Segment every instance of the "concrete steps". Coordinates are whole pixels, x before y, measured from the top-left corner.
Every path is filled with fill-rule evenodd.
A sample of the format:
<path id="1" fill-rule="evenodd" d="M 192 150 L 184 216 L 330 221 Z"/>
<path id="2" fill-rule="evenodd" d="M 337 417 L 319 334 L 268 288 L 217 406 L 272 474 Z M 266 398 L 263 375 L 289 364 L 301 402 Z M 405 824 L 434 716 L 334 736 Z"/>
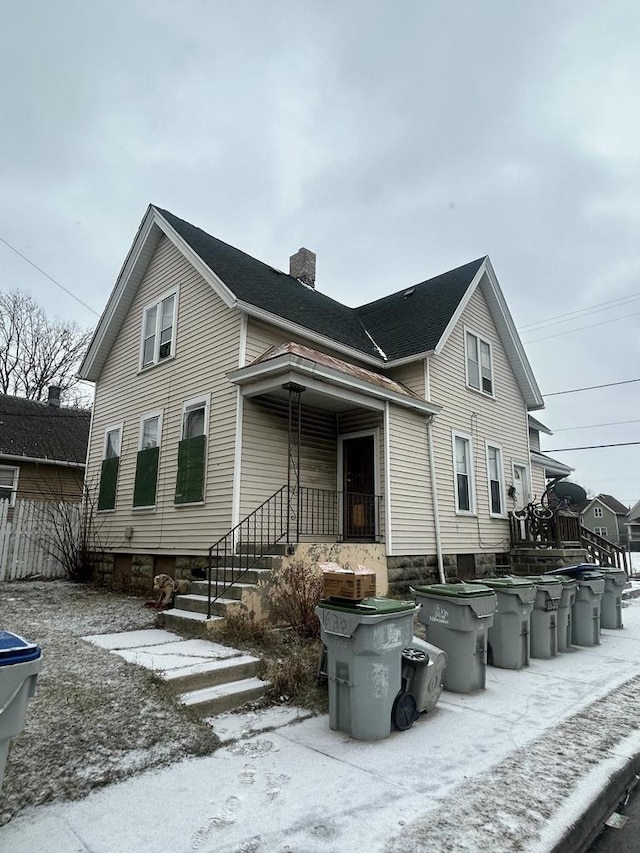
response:
<path id="1" fill-rule="evenodd" d="M 270 684 L 256 677 L 250 677 L 241 680 L 219 684 L 214 686 L 188 691 L 179 695 L 179 701 L 184 705 L 196 711 L 199 715 L 208 716 L 220 714 L 261 698 Z"/>

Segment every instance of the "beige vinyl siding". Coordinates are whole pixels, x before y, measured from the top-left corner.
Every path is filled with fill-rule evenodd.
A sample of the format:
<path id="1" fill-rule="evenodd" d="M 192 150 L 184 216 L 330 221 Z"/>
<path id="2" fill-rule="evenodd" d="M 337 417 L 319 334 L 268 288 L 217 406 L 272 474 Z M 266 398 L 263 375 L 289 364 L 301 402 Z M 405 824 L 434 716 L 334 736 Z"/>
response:
<path id="1" fill-rule="evenodd" d="M 529 428 L 529 434 L 530 448 L 532 452 L 541 452 L 540 447 L 540 435 L 539 430 Z"/>
<path id="2" fill-rule="evenodd" d="M 444 408 L 434 419 L 433 436 L 443 553 L 447 554 L 504 551 L 509 545 L 508 519 L 491 518 L 486 457 L 486 440 L 502 447 L 505 492 L 512 481 L 512 462 L 528 462 L 529 452 L 526 419 L 526 406 L 496 331 L 482 292 L 478 287 L 441 353 L 432 358 L 430 376 L 431 400 Z M 452 442 L 452 430 L 471 435 L 477 516 L 456 515 Z M 464 325 L 491 343 L 493 363 L 494 399 L 466 387 Z M 514 502 L 506 495 L 506 511 L 511 510 Z"/>
<path id="3" fill-rule="evenodd" d="M 244 401 L 240 518 L 245 517 L 267 498 L 287 483 L 289 446 L 288 404 L 284 401 L 271 398 L 256 400 L 248 399 Z M 303 407 L 301 430 L 300 461 L 300 485 L 307 487 L 335 491 L 337 466 L 336 445 L 336 415 L 331 412 Z"/>
<path id="4" fill-rule="evenodd" d="M 240 331 L 240 313 L 226 306 L 168 239 L 163 238 L 154 254 L 97 383 L 87 481 L 97 488 L 100 475 L 105 428 L 124 423 L 115 510 L 101 514 L 109 547 L 146 552 L 203 553 L 215 539 L 230 528 L 235 434 L 236 390 L 224 374 L 237 367 Z M 184 401 L 209 393 L 211 397 L 207 450 L 205 500 L 202 506 L 174 506 L 174 497 Z M 144 307 L 179 284 L 174 357 L 143 371 L 139 370 L 141 326 Z M 137 456 L 140 415 L 157 408 L 163 411 L 156 507 L 154 511 L 132 510 L 132 500 Z M 133 537 L 128 541 L 124 539 L 124 529 L 133 526 Z"/>
<path id="5" fill-rule="evenodd" d="M 405 385 L 415 393 L 425 397 L 425 369 L 424 360 L 419 360 L 386 371 L 387 375 L 394 380 Z"/>
<path id="6" fill-rule="evenodd" d="M 389 432 L 392 553 L 402 555 L 432 553 L 435 547 L 433 532 L 433 510 L 431 498 L 431 478 L 428 453 L 427 422 L 424 416 L 392 405 L 389 409 Z"/>
<path id="7" fill-rule="evenodd" d="M 546 480 L 543 466 L 535 464 L 530 464 L 532 485 L 531 488 L 532 500 L 539 502 L 546 488 Z"/>

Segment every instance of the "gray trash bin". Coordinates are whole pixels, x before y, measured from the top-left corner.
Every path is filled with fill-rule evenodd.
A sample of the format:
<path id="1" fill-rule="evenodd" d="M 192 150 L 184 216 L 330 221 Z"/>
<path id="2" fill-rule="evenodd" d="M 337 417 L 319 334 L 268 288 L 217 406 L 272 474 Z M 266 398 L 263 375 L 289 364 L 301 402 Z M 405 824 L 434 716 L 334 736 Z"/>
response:
<path id="1" fill-rule="evenodd" d="M 530 664 L 530 617 L 537 590 L 531 581 L 512 576 L 498 578 L 484 578 L 477 582 L 493 589 L 497 596 L 497 605 L 494 620 L 488 636 L 489 648 L 489 663 L 500 668 L 519 669 Z"/>
<path id="2" fill-rule="evenodd" d="M 3 781 L 11 738 L 21 732 L 24 728 L 28 701 L 35 693 L 37 677 L 42 667 L 42 654 L 39 647 L 8 631 L 0 631 L 0 789 Z"/>
<path id="3" fill-rule="evenodd" d="M 577 588 L 577 581 L 573 578 L 562 575 L 554 575 L 561 581 L 562 587 L 562 593 L 559 604 L 557 614 L 557 643 L 559 652 L 567 652 L 571 648 L 572 642 L 572 609 L 575 601 Z"/>
<path id="4" fill-rule="evenodd" d="M 442 692 L 444 675 L 447 663 L 447 657 L 444 651 L 429 643 L 419 638 L 414 636 L 409 647 L 402 650 L 402 669 L 403 689 L 415 697 L 418 713 L 430 712 L 436 705 Z"/>
<path id="5" fill-rule="evenodd" d="M 562 583 L 557 577 L 542 575 L 538 576 L 530 576 L 526 578 L 534 583 L 536 588 L 536 594 L 530 620 L 530 654 L 531 658 L 549 659 L 557 655 L 558 647 L 557 614 L 562 594 Z"/>
<path id="6" fill-rule="evenodd" d="M 622 593 L 629 580 L 624 570 L 610 567 L 598 567 L 599 571 L 604 575 L 605 585 L 601 606 L 601 628 L 610 629 L 619 629 L 623 627 L 622 616 Z"/>
<path id="7" fill-rule="evenodd" d="M 417 617 L 426 627 L 427 641 L 446 652 L 447 664 L 443 681 L 445 689 L 460 693 L 467 693 L 484 688 L 486 683 L 487 647 L 487 635 L 493 620 L 497 600 L 491 589 L 476 584 L 454 583 L 420 586 L 413 590 L 417 602 L 421 607 Z"/>
<path id="8" fill-rule="evenodd" d="M 388 736 L 391 730 L 392 716 L 397 715 L 398 728 L 408 728 L 415 718 L 416 708 L 415 700 L 411 699 L 413 712 L 402 689 L 402 650 L 410 645 L 413 635 L 413 618 L 417 608 L 414 602 L 385 599 L 365 599 L 359 603 L 350 603 L 324 598 L 314 610 L 320 619 L 322 640 L 327 649 L 327 671 L 329 690 L 330 729 L 344 731 L 359 740 L 376 740 Z"/>
<path id="9" fill-rule="evenodd" d="M 605 581 L 601 571 L 587 570 L 576 575 L 577 585 L 576 599 L 573 606 L 572 619 L 572 644 L 584 646 L 593 646 L 600 644 L 600 621 L 601 603 L 605 586 Z"/>

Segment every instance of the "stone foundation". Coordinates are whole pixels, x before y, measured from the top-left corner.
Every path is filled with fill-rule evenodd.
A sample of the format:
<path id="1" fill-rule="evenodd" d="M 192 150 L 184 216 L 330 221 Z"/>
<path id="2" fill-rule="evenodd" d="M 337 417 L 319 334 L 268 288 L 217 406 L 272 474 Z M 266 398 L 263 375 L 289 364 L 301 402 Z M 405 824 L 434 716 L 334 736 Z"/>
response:
<path id="1" fill-rule="evenodd" d="M 207 569 L 208 557 L 160 555 L 116 554 L 104 554 L 94 560 L 93 582 L 97 585 L 128 594 L 148 597 L 152 594 L 154 577 L 159 574 L 167 574 L 178 580 L 184 578 L 192 580 L 192 569 Z"/>
<path id="2" fill-rule="evenodd" d="M 516 575 L 536 575 L 565 566 L 575 565 L 581 563 L 589 562 L 587 551 L 583 549 L 513 549 L 510 555 L 512 573 Z"/>
<path id="3" fill-rule="evenodd" d="M 411 588 L 420 585 L 439 582 L 437 559 L 436 555 L 409 555 L 387 557 L 389 589 L 392 594 L 407 594 Z M 491 553 L 477 553 L 475 554 L 453 554 L 443 555 L 443 565 L 446 581 L 464 580 L 496 574 L 497 558 L 502 558 L 506 555 Z"/>

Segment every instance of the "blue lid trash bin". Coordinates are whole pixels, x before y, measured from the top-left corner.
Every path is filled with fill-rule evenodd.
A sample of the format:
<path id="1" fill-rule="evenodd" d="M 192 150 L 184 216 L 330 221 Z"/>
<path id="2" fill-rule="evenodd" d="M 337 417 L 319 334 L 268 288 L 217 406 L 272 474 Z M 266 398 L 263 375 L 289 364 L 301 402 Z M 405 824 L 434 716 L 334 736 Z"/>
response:
<path id="1" fill-rule="evenodd" d="M 412 590 L 420 607 L 418 618 L 425 626 L 427 641 L 446 653 L 447 660 L 443 683 L 446 690 L 466 694 L 486 687 L 487 637 L 493 621 L 496 604 L 496 597 L 492 590 L 481 585 L 464 583 L 446 583 L 419 586 Z"/>
<path id="2" fill-rule="evenodd" d="M 530 664 L 530 617 L 536 595 L 536 588 L 530 580 L 511 576 L 496 578 L 481 578 L 477 583 L 487 586 L 495 591 L 497 598 L 496 614 L 488 633 L 489 653 L 489 663 L 497 667 L 517 670 Z"/>
<path id="3" fill-rule="evenodd" d="M 562 582 L 556 576 L 544 575 L 526 576 L 525 578 L 533 582 L 536 588 L 536 595 L 530 619 L 530 657 L 540 659 L 549 659 L 556 656 L 558 652 L 558 630 L 557 615 L 562 595 Z"/>
<path id="4" fill-rule="evenodd" d="M 623 629 L 622 614 L 622 594 L 629 581 L 625 570 L 609 567 L 598 567 L 599 571 L 604 575 L 605 585 L 601 606 L 601 628 L 610 629 Z"/>
<path id="5" fill-rule="evenodd" d="M 2 787 L 10 742 L 11 738 L 21 732 L 24 728 L 28 701 L 35 693 L 37 676 L 42 666 L 42 653 L 39 647 L 8 631 L 0 630 L 0 788 Z"/>
<path id="6" fill-rule="evenodd" d="M 417 607 L 413 601 L 370 598 L 357 603 L 328 599 L 321 600 L 315 610 L 321 624 L 321 638 L 327 649 L 326 669 L 328 680 L 330 729 L 348 732 L 356 740 L 377 740 L 390 735 L 392 722 L 398 729 L 409 728 L 417 716 L 417 704 L 414 697 L 402 689 L 402 651 L 411 645 L 413 634 L 413 620 Z"/>

